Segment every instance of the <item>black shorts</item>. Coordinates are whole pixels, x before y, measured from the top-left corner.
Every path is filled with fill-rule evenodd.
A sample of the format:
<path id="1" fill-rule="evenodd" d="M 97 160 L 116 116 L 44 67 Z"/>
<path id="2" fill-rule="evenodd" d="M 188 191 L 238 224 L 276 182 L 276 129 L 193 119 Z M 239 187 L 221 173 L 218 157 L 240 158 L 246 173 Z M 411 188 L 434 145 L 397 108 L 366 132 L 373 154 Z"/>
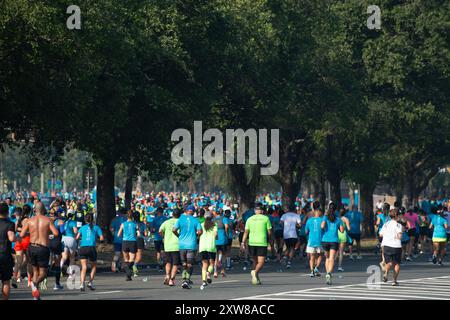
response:
<path id="1" fill-rule="evenodd" d="M 232 247 L 233 239 L 231 238 L 228 239 L 228 245 L 227 243 L 228 248 L 231 248 Z"/>
<path id="2" fill-rule="evenodd" d="M 191 265 L 195 263 L 195 259 L 196 251 L 194 250 L 180 250 L 180 259 L 183 264 L 188 263 L 186 264 L 191 264 Z"/>
<path id="3" fill-rule="evenodd" d="M 294 249 L 295 246 L 298 240 L 297 238 L 290 238 L 288 239 L 284 239 L 284 241 L 288 250 L 293 249 Z"/>
<path id="4" fill-rule="evenodd" d="M 85 247 L 80 247 L 79 252 L 78 254 L 80 259 L 84 259 L 88 260 L 92 262 L 96 262 L 97 260 L 97 254 L 96 247 L 92 246 L 87 246 Z"/>
<path id="5" fill-rule="evenodd" d="M 49 247 L 51 254 L 56 255 L 61 255 L 64 249 L 64 247 L 62 241 L 56 238 L 49 240 Z"/>
<path id="6" fill-rule="evenodd" d="M 214 252 L 207 252 L 205 251 L 200 253 L 201 255 L 201 259 L 204 260 L 215 260 L 216 256 L 216 253 Z"/>
<path id="7" fill-rule="evenodd" d="M 401 260 L 402 248 L 394 248 L 386 246 L 383 247 L 383 252 L 384 258 L 386 263 L 391 263 L 396 264 L 400 263 Z"/>
<path id="8" fill-rule="evenodd" d="M 274 234 L 275 234 L 275 239 L 278 239 L 283 238 L 283 230 L 276 230 Z"/>
<path id="9" fill-rule="evenodd" d="M 415 237 L 416 235 L 416 230 L 414 229 L 409 229 L 407 232 L 408 236 L 411 237 Z"/>
<path id="10" fill-rule="evenodd" d="M 10 255 L 9 256 L 1 255 L 0 256 L 0 281 L 4 282 L 9 281 L 10 281 L 13 275 L 14 262 Z"/>
<path id="11" fill-rule="evenodd" d="M 337 251 L 339 247 L 339 243 L 337 242 L 322 242 L 322 247 L 325 252 L 329 252 L 331 250 L 335 250 Z"/>
<path id="12" fill-rule="evenodd" d="M 166 264 L 168 263 L 174 265 L 179 265 L 180 263 L 180 252 L 178 251 L 174 251 L 176 252 L 165 252 L 164 260 Z"/>
<path id="13" fill-rule="evenodd" d="M 238 237 L 239 239 L 239 243 L 242 243 L 242 239 L 243 239 L 244 232 L 240 232 Z"/>
<path id="14" fill-rule="evenodd" d="M 447 242 L 450 242 L 450 233 L 447 233 Z"/>
<path id="15" fill-rule="evenodd" d="M 145 246 L 144 239 L 142 238 L 138 238 L 137 241 L 137 249 L 140 250 L 144 250 Z"/>
<path id="16" fill-rule="evenodd" d="M 250 245 L 248 246 L 249 250 L 249 255 L 253 257 L 258 257 L 262 256 L 266 257 L 267 253 L 267 246 L 250 246 Z"/>
<path id="17" fill-rule="evenodd" d="M 159 252 L 164 251 L 164 247 L 163 242 L 162 240 L 157 240 L 159 241 L 154 241 L 154 244 L 156 252 L 161 253 Z"/>
<path id="18" fill-rule="evenodd" d="M 216 245 L 216 247 L 217 251 L 221 251 L 222 253 L 227 251 L 227 245 Z"/>
<path id="19" fill-rule="evenodd" d="M 307 243 L 307 239 L 306 236 L 299 236 L 299 240 L 300 244 L 305 244 Z"/>
<path id="20" fill-rule="evenodd" d="M 30 244 L 29 251 L 28 250 L 29 255 L 30 263 L 33 267 L 47 268 L 49 267 L 50 249 L 47 247 L 39 245 L 36 245 Z"/>
<path id="21" fill-rule="evenodd" d="M 361 236 L 362 235 L 358 234 L 349 233 L 348 236 L 353 240 L 360 241 Z"/>
<path id="22" fill-rule="evenodd" d="M 428 236 L 429 232 L 429 228 L 426 226 L 424 227 L 420 227 L 420 236 Z"/>
<path id="23" fill-rule="evenodd" d="M 133 253 L 133 254 L 137 252 L 137 241 L 123 241 L 122 244 L 122 251 L 128 253 Z"/>

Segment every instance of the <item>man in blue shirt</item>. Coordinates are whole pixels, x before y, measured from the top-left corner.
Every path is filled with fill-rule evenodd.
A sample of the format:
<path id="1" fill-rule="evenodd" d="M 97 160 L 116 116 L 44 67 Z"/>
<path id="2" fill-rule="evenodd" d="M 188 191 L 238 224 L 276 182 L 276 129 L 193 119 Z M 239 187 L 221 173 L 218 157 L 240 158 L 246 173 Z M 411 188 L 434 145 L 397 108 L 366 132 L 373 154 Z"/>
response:
<path id="1" fill-rule="evenodd" d="M 308 255 L 309 253 L 310 263 L 311 277 L 320 276 L 319 268 L 322 258 L 322 230 L 321 225 L 323 220 L 322 216 L 322 212 L 320 209 L 320 204 L 317 200 L 313 204 L 313 216 L 307 220 L 306 224 L 305 231 L 308 236 L 308 241 L 306 251 Z"/>
<path id="2" fill-rule="evenodd" d="M 158 268 L 161 273 L 163 269 L 163 263 L 161 253 L 164 251 L 163 240 L 162 236 L 159 233 L 160 226 L 169 218 L 163 215 L 164 211 L 162 207 L 158 207 L 156 210 L 156 215 L 152 221 L 150 230 L 154 235 L 154 242 L 156 254 L 156 259 L 158 262 Z"/>
<path id="3" fill-rule="evenodd" d="M 114 251 L 113 259 L 111 267 L 112 272 L 117 272 L 120 270 L 119 261 L 121 256 L 122 248 L 122 236 L 119 236 L 118 234 L 121 224 L 126 221 L 126 219 L 124 215 L 124 210 L 122 209 L 118 211 L 116 216 L 112 221 L 110 226 L 110 230 L 113 235 L 113 239 Z"/>
<path id="4" fill-rule="evenodd" d="M 353 260 L 353 244 L 356 240 L 357 252 L 357 259 L 361 259 L 360 250 L 361 228 L 361 224 L 363 220 L 363 218 L 362 213 L 358 211 L 357 205 L 353 205 L 352 209 L 354 210 L 347 212 L 346 216 L 349 220 L 350 224 L 350 228 L 351 228 L 348 234 L 349 236 L 353 241 L 349 246 L 350 259 Z"/>
<path id="5" fill-rule="evenodd" d="M 186 210 L 186 213 L 181 216 L 180 217 L 175 224 L 173 230 L 174 234 L 179 238 L 179 242 L 180 256 L 183 267 L 182 278 L 183 279 L 182 288 L 187 289 L 191 289 L 192 280 L 190 280 L 193 270 L 193 264 L 198 244 L 197 241 L 197 236 L 202 234 L 202 228 L 198 219 L 193 216 L 195 209 L 194 205 L 189 205 Z"/>

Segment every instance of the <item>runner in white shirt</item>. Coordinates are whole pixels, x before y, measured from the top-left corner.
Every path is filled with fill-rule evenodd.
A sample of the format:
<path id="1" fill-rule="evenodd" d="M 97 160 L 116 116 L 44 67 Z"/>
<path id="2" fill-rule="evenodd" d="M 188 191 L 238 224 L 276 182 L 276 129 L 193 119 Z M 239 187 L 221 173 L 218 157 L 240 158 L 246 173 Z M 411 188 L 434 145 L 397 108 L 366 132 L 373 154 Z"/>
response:
<path id="1" fill-rule="evenodd" d="M 391 219 L 384 224 L 379 234 L 382 239 L 381 245 L 383 249 L 383 253 L 386 264 L 386 270 L 383 279 L 384 283 L 388 281 L 388 274 L 391 268 L 394 267 L 394 274 L 392 286 L 397 286 L 398 284 L 397 280 L 400 270 L 400 266 L 399 264 L 401 260 L 402 250 L 402 245 L 401 240 L 404 229 L 402 225 L 398 221 L 398 209 L 391 209 L 389 215 Z"/>
<path id="2" fill-rule="evenodd" d="M 280 221 L 283 228 L 283 235 L 284 241 L 286 245 L 286 254 L 285 254 L 288 258 L 286 268 L 291 268 L 291 263 L 294 255 L 295 247 L 298 241 L 298 234 L 297 230 L 301 225 L 301 221 L 300 216 L 296 213 L 296 208 L 295 204 L 291 204 L 289 208 L 289 212 L 286 213 L 281 216 Z"/>

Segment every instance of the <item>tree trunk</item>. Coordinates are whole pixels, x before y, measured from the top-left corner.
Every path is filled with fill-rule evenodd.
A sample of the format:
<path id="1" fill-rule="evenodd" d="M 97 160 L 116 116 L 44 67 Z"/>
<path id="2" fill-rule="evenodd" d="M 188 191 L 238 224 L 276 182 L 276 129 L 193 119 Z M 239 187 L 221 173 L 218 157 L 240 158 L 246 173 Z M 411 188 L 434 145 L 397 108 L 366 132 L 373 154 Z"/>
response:
<path id="1" fill-rule="evenodd" d="M 328 179 L 330 183 L 331 200 L 337 204 L 341 204 L 342 202 L 341 187 L 340 189 L 342 179 L 340 176 L 336 175 L 331 175 Z"/>
<path id="2" fill-rule="evenodd" d="M 230 175 L 230 187 L 237 191 L 235 193 L 239 198 L 239 214 L 242 214 L 246 211 L 252 207 L 256 197 L 257 189 L 259 185 L 261 176 L 260 173 L 260 166 L 256 165 L 251 166 L 251 172 L 250 177 L 248 180 L 246 170 L 244 165 L 234 164 L 236 165 L 228 165 L 228 171 Z"/>
<path id="3" fill-rule="evenodd" d="M 351 182 L 348 182 L 347 184 L 349 192 L 349 207 L 351 208 L 353 207 L 355 203 L 355 199 L 354 194 L 355 191 Z"/>
<path id="4" fill-rule="evenodd" d="M 115 168 L 115 163 L 112 161 L 107 161 L 97 166 L 98 173 L 97 186 L 97 224 L 101 227 L 106 239 L 109 243 L 112 242 L 112 236 L 109 230 L 109 226 L 112 220 L 115 216 L 114 184 Z"/>
<path id="5" fill-rule="evenodd" d="M 325 209 L 326 201 L 326 192 L 325 187 L 326 181 L 322 176 L 320 179 L 320 184 L 319 182 L 320 188 L 318 196 L 319 201 L 323 210 Z"/>
<path id="6" fill-rule="evenodd" d="M 363 230 L 362 237 L 375 237 L 374 224 L 374 214 L 373 195 L 374 189 L 375 191 L 376 184 L 364 184 L 364 183 L 360 185 L 360 195 L 359 193 L 361 204 L 361 211 L 364 217 L 363 226 Z"/>
<path id="7" fill-rule="evenodd" d="M 127 210 L 131 208 L 132 195 L 133 183 L 134 167 L 131 163 L 128 165 L 127 172 L 125 187 L 125 207 Z"/>
<path id="8" fill-rule="evenodd" d="M 295 204 L 296 198 L 300 189 L 301 181 L 301 177 L 302 173 L 295 173 L 294 164 L 292 163 L 281 162 L 280 165 L 279 178 L 279 182 L 282 188 L 282 207 L 285 212 L 289 211 L 289 207 Z"/>

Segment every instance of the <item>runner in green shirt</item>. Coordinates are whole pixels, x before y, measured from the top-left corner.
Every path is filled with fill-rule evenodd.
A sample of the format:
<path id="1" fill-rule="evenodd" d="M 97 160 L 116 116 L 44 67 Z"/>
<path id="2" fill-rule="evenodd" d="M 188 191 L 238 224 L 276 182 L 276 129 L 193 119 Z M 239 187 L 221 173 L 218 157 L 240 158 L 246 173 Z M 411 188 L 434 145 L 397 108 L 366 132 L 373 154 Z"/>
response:
<path id="1" fill-rule="evenodd" d="M 163 222 L 159 229 L 159 233 L 163 238 L 164 247 L 165 255 L 165 265 L 166 275 L 164 281 L 164 285 L 175 286 L 175 279 L 177 272 L 177 268 L 179 264 L 180 260 L 179 249 L 179 240 L 177 236 L 172 231 L 176 222 L 180 216 L 181 213 L 179 209 L 175 209 L 172 214 L 172 218 Z"/>
<path id="2" fill-rule="evenodd" d="M 259 277 L 259 273 L 264 265 L 267 252 L 268 243 L 270 239 L 272 226 L 268 216 L 263 215 L 263 208 L 261 203 L 257 203 L 255 206 L 255 214 L 248 219 L 245 225 L 245 230 L 241 247 L 241 250 L 245 250 L 245 243 L 248 238 L 248 245 L 249 253 L 253 258 L 253 270 L 251 271 L 252 281 L 252 285 L 261 284 Z"/>
<path id="3" fill-rule="evenodd" d="M 216 240 L 218 237 L 218 232 L 217 225 L 214 221 L 213 216 L 211 212 L 206 212 L 204 215 L 205 221 L 201 225 L 203 231 L 200 237 L 199 244 L 199 251 L 201 255 L 202 261 L 202 278 L 203 282 L 200 288 L 202 290 L 210 283 L 212 282 L 211 278 L 211 274 L 214 270 L 214 266 L 215 262 L 217 249 L 216 248 Z"/>

